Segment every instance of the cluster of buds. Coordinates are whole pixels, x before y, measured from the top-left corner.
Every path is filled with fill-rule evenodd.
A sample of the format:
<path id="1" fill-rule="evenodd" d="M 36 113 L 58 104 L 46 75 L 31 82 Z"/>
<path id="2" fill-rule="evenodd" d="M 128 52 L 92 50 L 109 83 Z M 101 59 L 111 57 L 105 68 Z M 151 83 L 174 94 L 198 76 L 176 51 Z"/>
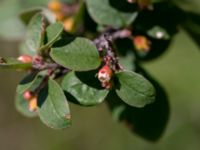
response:
<path id="1" fill-rule="evenodd" d="M 69 32 L 72 30 L 74 24 L 74 20 L 73 17 L 69 16 L 68 17 L 68 13 L 67 15 L 65 9 L 67 8 L 65 7 L 66 5 L 62 3 L 58 0 L 53 0 L 49 2 L 48 5 L 48 9 L 53 12 L 53 13 L 55 16 L 56 20 L 62 22 L 64 26 L 64 29 Z"/>
<path id="2" fill-rule="evenodd" d="M 33 94 L 34 93 L 30 91 L 26 91 L 23 93 L 23 97 L 28 103 L 28 105 L 29 111 L 33 112 L 37 110 L 38 106 L 37 105 L 37 96 Z"/>
<path id="3" fill-rule="evenodd" d="M 151 47 L 150 48 L 151 43 L 150 42 L 147 38 L 147 37 L 141 35 L 133 37 L 133 42 L 136 49 L 136 50 L 144 52 L 148 52 L 149 51 Z"/>
<path id="4" fill-rule="evenodd" d="M 112 81 L 113 71 L 107 63 L 106 65 L 105 65 L 99 70 L 98 74 L 98 78 L 102 85 L 102 87 L 107 88 L 105 89 L 110 89 L 112 86 Z"/>

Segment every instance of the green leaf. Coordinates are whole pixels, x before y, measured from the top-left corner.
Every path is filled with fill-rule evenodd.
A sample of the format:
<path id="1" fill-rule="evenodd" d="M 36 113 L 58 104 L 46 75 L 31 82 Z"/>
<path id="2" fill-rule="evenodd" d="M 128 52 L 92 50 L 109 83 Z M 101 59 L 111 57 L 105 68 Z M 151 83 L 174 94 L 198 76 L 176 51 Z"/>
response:
<path id="1" fill-rule="evenodd" d="M 38 13 L 32 17 L 28 26 L 26 37 L 24 43 L 22 43 L 21 49 L 20 49 L 23 54 L 34 55 L 36 55 L 37 54 L 39 49 L 43 43 L 45 28 L 45 21 L 44 16 L 40 13 Z"/>
<path id="2" fill-rule="evenodd" d="M 21 63 L 23 62 L 16 60 L 18 59 L 12 58 L 1 58 L 0 56 L 0 70 L 1 68 L 4 69 L 11 69 L 22 70 L 26 70 L 31 68 L 32 66 L 32 64 L 30 63 Z"/>
<path id="3" fill-rule="evenodd" d="M 29 117 L 33 117 L 37 115 L 37 114 L 38 113 L 34 112 L 29 111 L 28 105 L 28 101 L 23 98 L 23 93 L 28 90 L 34 92 L 40 85 L 44 80 L 45 76 L 40 73 L 39 74 L 35 73 L 30 73 L 32 74 L 27 75 L 19 84 L 17 87 L 16 94 L 17 92 L 16 97 L 16 109 L 23 115 Z"/>
<path id="4" fill-rule="evenodd" d="M 149 76 L 150 75 L 145 74 L 145 77 L 147 77 L 155 87 L 157 93 L 155 102 L 142 108 L 140 108 L 132 107 L 123 102 L 114 91 L 110 92 L 106 99 L 108 103 L 107 103 L 110 110 L 114 119 L 121 122 L 129 129 L 134 133 L 146 139 L 151 141 L 155 141 L 159 139 L 162 135 L 166 128 L 166 126 L 168 122 L 170 109 L 168 99 L 165 90 L 160 86 L 158 82 L 157 82 Z"/>
<path id="5" fill-rule="evenodd" d="M 67 92 L 73 96 L 81 105 L 89 106 L 98 104 L 102 102 L 103 102 L 109 91 L 104 89 L 99 89 L 91 86 L 85 83 L 78 78 L 74 72 L 70 72 L 72 73 L 67 74 L 64 78 L 62 82 L 62 88 L 63 88 L 65 92 Z M 93 77 L 91 76 L 90 76 L 91 78 Z M 94 74 L 93 75 L 94 77 Z"/>
<path id="6" fill-rule="evenodd" d="M 23 80 L 18 84 L 17 89 L 17 93 L 22 94 L 31 87 L 31 86 L 36 78 L 37 74 L 36 73 L 32 73 L 30 74 L 29 74 L 23 78 Z"/>
<path id="7" fill-rule="evenodd" d="M 64 93 L 59 85 L 54 80 L 50 79 L 49 80 L 47 85 L 39 94 L 38 100 L 39 102 L 39 108 L 38 113 L 39 111 L 39 116 L 42 122 L 48 126 L 55 129 L 62 129 L 69 126 L 71 123 L 71 119 L 70 112 L 69 108 L 68 103 L 64 94 Z"/>
<path id="8" fill-rule="evenodd" d="M 38 85 L 37 83 L 37 85 L 35 84 L 37 79 L 39 79 L 37 75 L 37 73 L 32 73 L 28 75 L 19 83 L 19 86 L 18 84 L 16 92 L 16 96 L 15 105 L 17 110 L 23 115 L 27 117 L 33 117 L 37 115 L 37 113 L 35 112 L 30 112 L 28 106 L 28 101 L 23 98 L 23 93 L 27 90 L 31 90 L 35 89 Z"/>
<path id="9" fill-rule="evenodd" d="M 38 73 L 36 72 L 37 73 L 32 73 L 28 75 L 21 81 L 17 87 L 17 91 L 19 94 L 23 94 L 26 90 L 32 91 L 32 92 L 36 90 L 45 79 L 47 77 L 41 73 L 43 72 Z"/>
<path id="10" fill-rule="evenodd" d="M 32 17 L 36 14 L 42 11 L 42 8 L 36 7 L 38 8 L 32 8 L 25 10 L 19 14 L 21 15 L 19 16 L 22 22 L 26 25 L 28 25 Z"/>
<path id="11" fill-rule="evenodd" d="M 155 90 L 151 83 L 146 79 L 142 76 L 136 73 L 127 71 L 123 71 L 123 72 L 116 73 L 116 76 L 118 80 L 119 84 L 117 87 L 116 91 L 118 95 L 123 101 L 132 106 L 137 107 L 144 107 L 144 106 L 153 102 L 154 102 L 155 98 Z"/>
<path id="12" fill-rule="evenodd" d="M 28 102 L 28 101 L 24 99 L 22 94 L 18 93 L 16 95 L 15 105 L 18 112 L 27 117 L 34 117 L 38 115 L 36 114 L 38 113 L 34 112 L 29 111 Z"/>
<path id="13" fill-rule="evenodd" d="M 116 27 L 120 27 L 129 25 L 131 23 L 135 20 L 137 16 L 137 12 L 134 13 L 132 12 L 127 13 L 119 11 L 110 5 L 109 0 L 86 0 L 86 2 L 88 9 L 89 13 L 94 20 L 99 24 L 104 25 L 108 25 Z"/>
<path id="14" fill-rule="evenodd" d="M 50 53 L 51 56 L 54 61 L 59 64 L 67 68 L 77 71 L 86 71 L 90 70 L 95 69 L 100 65 L 100 60 L 97 48 L 96 47 L 90 40 L 83 38 L 76 38 L 66 45 L 61 47 L 53 48 L 52 49 Z"/>
<path id="15" fill-rule="evenodd" d="M 58 22 L 53 24 L 52 24 L 48 26 L 46 30 L 47 42 L 44 46 L 42 46 L 40 50 L 49 48 L 50 47 L 56 42 L 62 33 L 64 29 L 63 24 Z"/>
<path id="16" fill-rule="evenodd" d="M 170 36 L 166 29 L 163 28 L 159 26 L 154 26 L 154 27 L 147 31 L 147 34 L 151 37 L 155 38 L 156 39 L 160 39 L 169 40 L 170 38 Z"/>

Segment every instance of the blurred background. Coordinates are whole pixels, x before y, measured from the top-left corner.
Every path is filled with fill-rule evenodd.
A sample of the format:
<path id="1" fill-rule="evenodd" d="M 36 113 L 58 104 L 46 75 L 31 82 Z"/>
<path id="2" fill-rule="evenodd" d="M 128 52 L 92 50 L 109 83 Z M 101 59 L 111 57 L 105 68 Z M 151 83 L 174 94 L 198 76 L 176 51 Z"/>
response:
<path id="1" fill-rule="evenodd" d="M 39 118 L 31 119 L 24 117 L 16 111 L 14 104 L 15 92 L 16 86 L 23 76 L 23 74 L 18 72 L 6 70 L 0 70 L 0 150 L 83 150 L 142 150 L 167 150 L 171 149 L 192 150 L 200 150 L 200 72 L 198 69 L 200 65 L 200 55 L 199 48 L 185 32 L 181 30 L 175 37 L 167 52 L 160 58 L 142 65 L 165 87 L 169 97 L 170 109 L 170 118 L 166 129 L 160 140 L 156 142 L 150 142 L 132 133 L 122 125 L 114 121 L 106 105 L 102 104 L 94 107 L 80 107 L 70 103 L 73 116 L 72 127 L 64 130 L 54 130 L 47 127 L 40 122 Z M 23 33 L 23 26 L 15 24 L 8 18 L 7 22 L 0 21 L 1 34 L 0 43 L 0 56 L 18 56 L 18 48 L 19 44 L 18 40 Z M 0 0 L 0 9 L 3 9 L 1 4 L 5 3 L 7 1 L 12 1 L 13 3 L 9 3 L 10 10 L 5 9 L 5 13 L 0 13 L 0 20 L 3 17 L 11 17 L 15 18 L 19 10 L 14 10 L 15 6 L 15 0 Z M 10 26 L 10 30 L 3 30 L 1 29 L 6 26 Z M 191 7 L 195 8 L 197 5 L 192 4 Z M 9 41 L 12 37 L 12 42 Z"/>

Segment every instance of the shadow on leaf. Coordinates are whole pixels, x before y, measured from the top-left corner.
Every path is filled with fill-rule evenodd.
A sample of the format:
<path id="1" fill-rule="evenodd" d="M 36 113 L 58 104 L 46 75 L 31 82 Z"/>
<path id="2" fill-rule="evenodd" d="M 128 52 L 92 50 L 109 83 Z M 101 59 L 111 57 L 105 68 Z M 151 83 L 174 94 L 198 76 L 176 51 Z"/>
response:
<path id="1" fill-rule="evenodd" d="M 157 93 L 155 102 L 142 108 L 138 108 L 132 107 L 124 103 L 123 102 L 117 95 L 114 91 L 110 92 L 110 93 L 107 98 L 108 105 L 111 111 L 115 118 L 116 119 L 123 123 L 133 132 L 146 139 L 151 141 L 155 141 L 159 139 L 163 133 L 166 127 L 168 121 L 170 110 L 167 96 L 164 90 L 159 84 L 158 82 L 148 75 L 145 71 L 140 68 L 139 71 L 153 84 L 155 88 Z"/>
<path id="2" fill-rule="evenodd" d="M 54 43 L 53 47 L 62 47 L 67 45 L 75 40 L 75 37 L 74 37 L 68 33 L 66 32 L 64 32 L 59 40 Z"/>
<path id="3" fill-rule="evenodd" d="M 47 99 L 49 90 L 47 89 L 49 89 L 48 84 L 39 92 L 38 97 L 38 107 L 40 107 L 41 109 L 41 107 L 45 101 Z"/>
<path id="4" fill-rule="evenodd" d="M 87 84 L 87 85 L 97 89 L 103 89 L 100 82 L 97 77 L 98 70 L 90 70 L 92 71 L 80 72 L 75 72 L 75 74 L 79 79 L 80 80 L 84 83 Z"/>
<path id="5" fill-rule="evenodd" d="M 126 0 L 109 0 L 110 5 L 119 11 L 128 12 L 132 12 L 136 11 L 137 7 L 137 4 L 135 3 L 130 3 Z"/>

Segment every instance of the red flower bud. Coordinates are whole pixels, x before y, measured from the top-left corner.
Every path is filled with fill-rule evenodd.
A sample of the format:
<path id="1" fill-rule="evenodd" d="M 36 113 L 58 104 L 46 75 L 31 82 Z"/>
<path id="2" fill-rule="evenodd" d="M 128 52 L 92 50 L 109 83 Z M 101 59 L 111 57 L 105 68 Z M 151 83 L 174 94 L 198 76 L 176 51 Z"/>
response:
<path id="1" fill-rule="evenodd" d="M 31 56 L 27 55 L 22 55 L 17 58 L 17 59 L 22 62 L 25 63 L 32 63 L 32 59 L 33 60 Z"/>
<path id="2" fill-rule="evenodd" d="M 137 50 L 147 52 L 150 50 L 150 41 L 144 36 L 135 36 L 133 40 L 135 47 Z"/>
<path id="3" fill-rule="evenodd" d="M 106 82 L 109 82 L 111 80 L 113 72 L 108 65 L 106 65 L 100 69 L 98 73 L 98 77 L 99 81 L 104 82 L 102 83 Z"/>

